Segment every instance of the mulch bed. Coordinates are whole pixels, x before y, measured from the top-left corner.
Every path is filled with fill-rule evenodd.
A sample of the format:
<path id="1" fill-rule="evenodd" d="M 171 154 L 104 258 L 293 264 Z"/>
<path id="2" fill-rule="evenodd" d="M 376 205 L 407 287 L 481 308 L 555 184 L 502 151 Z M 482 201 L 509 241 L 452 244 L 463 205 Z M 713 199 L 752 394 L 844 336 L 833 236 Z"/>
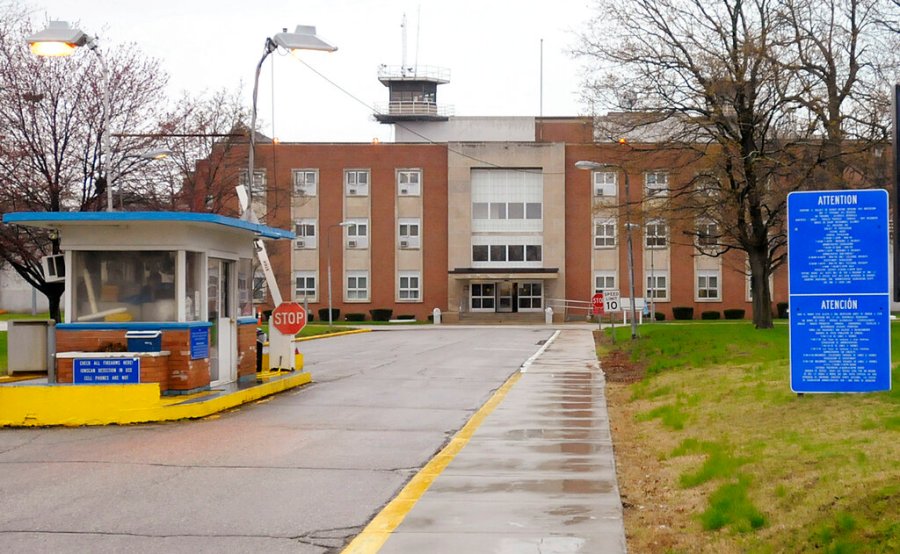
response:
<path id="1" fill-rule="evenodd" d="M 629 358 L 628 354 L 619 349 L 613 348 L 606 353 L 600 360 L 601 369 L 602 369 L 608 382 L 621 383 L 630 383 L 637 382 L 643 379 L 646 374 L 646 370 L 641 364 L 634 362 Z M 609 338 L 596 331 L 593 332 L 595 344 L 608 346 L 609 342 Z"/>

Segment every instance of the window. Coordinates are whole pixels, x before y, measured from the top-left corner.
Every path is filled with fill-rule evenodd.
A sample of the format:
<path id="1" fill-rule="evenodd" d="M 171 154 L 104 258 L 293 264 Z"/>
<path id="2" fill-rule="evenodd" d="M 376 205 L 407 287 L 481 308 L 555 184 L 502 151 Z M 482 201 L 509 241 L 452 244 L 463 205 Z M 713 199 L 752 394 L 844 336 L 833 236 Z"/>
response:
<path id="1" fill-rule="evenodd" d="M 422 174 L 421 170 L 415 169 L 417 170 L 399 170 L 397 173 L 398 196 L 419 196 L 421 193 L 421 178 Z"/>
<path id="2" fill-rule="evenodd" d="M 534 220 L 538 220 L 542 219 L 542 203 L 508 202 L 474 202 L 472 206 L 472 218 L 478 220 L 520 220 L 525 219 Z"/>
<path id="3" fill-rule="evenodd" d="M 645 174 L 645 195 L 649 197 L 652 196 L 663 196 L 667 195 L 668 187 L 668 174 L 664 172 L 649 172 Z"/>
<path id="4" fill-rule="evenodd" d="M 718 271 L 712 270 L 698 270 L 697 275 L 697 298 L 700 300 L 719 300 L 719 278 Z"/>
<path id="5" fill-rule="evenodd" d="M 520 263 L 523 268 L 526 262 L 541 262 L 542 260 L 542 249 L 541 245 L 529 245 L 521 244 L 477 244 L 472 246 L 472 262 L 483 262 L 500 263 L 513 262 L 513 267 Z M 531 266 L 536 265 L 532 263 Z"/>
<path id="6" fill-rule="evenodd" d="M 616 246 L 616 227 L 614 219 L 605 219 L 603 220 L 597 219 L 594 223 L 595 228 L 594 243 L 595 248 L 608 248 Z"/>
<path id="7" fill-rule="evenodd" d="M 698 223 L 697 232 L 697 244 L 701 247 L 712 247 L 717 245 L 719 233 L 718 232 L 718 227 L 716 223 L 707 221 L 702 221 Z"/>
<path id="8" fill-rule="evenodd" d="M 406 271 L 408 272 L 400 272 L 399 277 L 399 287 L 398 296 L 400 301 L 418 301 L 420 298 L 420 273 L 418 272 Z"/>
<path id="9" fill-rule="evenodd" d="M 266 195 L 267 185 L 266 174 L 265 170 L 255 170 L 253 182 L 251 190 L 251 195 L 254 197 L 263 197 Z M 246 187 L 247 185 L 247 177 L 248 173 L 246 169 L 240 173 L 239 184 Z"/>
<path id="10" fill-rule="evenodd" d="M 663 299 L 668 298 L 667 285 L 667 274 L 664 272 L 656 272 L 651 275 L 647 275 L 646 280 L 647 284 L 646 293 L 646 298 Z"/>
<path id="11" fill-rule="evenodd" d="M 609 290 L 617 290 L 616 281 L 616 271 L 597 271 L 594 275 L 594 284 L 595 282 L 594 292 L 597 293 Z"/>
<path id="12" fill-rule="evenodd" d="M 301 219 L 295 221 L 295 233 L 298 237 L 295 241 L 295 249 L 315 249 L 317 246 L 316 219 Z"/>
<path id="13" fill-rule="evenodd" d="M 292 169 L 294 195 L 301 196 L 311 197 L 317 195 L 318 174 L 318 170 L 312 169 Z"/>
<path id="14" fill-rule="evenodd" d="M 471 293 L 470 297 L 471 303 L 471 309 L 474 311 L 482 310 L 493 311 L 495 307 L 495 285 L 492 283 L 471 283 Z"/>
<path id="15" fill-rule="evenodd" d="M 316 286 L 316 276 L 314 271 L 294 271 L 294 300 L 302 300 L 306 299 L 314 302 L 317 295 Z"/>
<path id="16" fill-rule="evenodd" d="M 103 321 L 106 316 L 115 315 L 118 321 L 178 321 L 176 300 L 175 277 L 176 251 L 72 251 L 74 267 L 71 276 L 74 285 L 72 303 L 74 311 L 72 321 L 91 322 Z"/>
<path id="17" fill-rule="evenodd" d="M 263 302 L 266 300 L 267 292 L 267 282 L 264 273 L 259 269 L 254 273 L 252 291 L 252 297 L 255 302 Z"/>
<path id="18" fill-rule="evenodd" d="M 348 249 L 361 249 L 368 248 L 369 243 L 368 236 L 368 219 L 350 219 L 346 221 L 352 222 L 352 225 L 347 226 L 347 241 L 346 245 Z"/>
<path id="19" fill-rule="evenodd" d="M 368 271 L 347 271 L 347 285 L 345 297 L 347 301 L 368 301 Z"/>
<path id="20" fill-rule="evenodd" d="M 648 222 L 646 226 L 645 244 L 647 248 L 665 248 L 667 245 L 667 238 L 668 232 L 666 223 L 662 221 L 657 220 Z"/>
<path id="21" fill-rule="evenodd" d="M 401 218 L 399 221 L 399 245 L 401 249 L 410 248 L 420 248 L 420 222 L 418 218 L 413 218 L 405 219 Z"/>
<path id="22" fill-rule="evenodd" d="M 345 187 L 347 196 L 367 196 L 369 193 L 369 170 L 347 170 L 345 173 Z"/>
<path id="23" fill-rule="evenodd" d="M 542 282 L 526 282 L 524 283 L 519 283 L 517 292 L 518 302 L 518 307 L 520 311 L 536 311 L 542 309 Z"/>
<path id="24" fill-rule="evenodd" d="M 593 177 L 594 195 L 600 197 L 615 197 L 617 190 L 617 173 L 610 171 L 595 171 L 592 173 Z"/>

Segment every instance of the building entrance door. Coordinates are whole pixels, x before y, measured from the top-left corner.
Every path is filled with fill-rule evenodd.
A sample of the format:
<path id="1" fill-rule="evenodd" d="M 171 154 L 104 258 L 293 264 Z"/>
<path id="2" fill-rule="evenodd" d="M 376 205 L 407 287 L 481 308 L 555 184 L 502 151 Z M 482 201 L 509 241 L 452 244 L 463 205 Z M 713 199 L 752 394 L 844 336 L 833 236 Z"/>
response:
<path id="1" fill-rule="evenodd" d="M 514 306 L 514 299 L 513 295 L 515 290 L 515 284 L 504 280 L 504 282 L 497 282 L 497 313 L 509 313 L 513 312 Z"/>

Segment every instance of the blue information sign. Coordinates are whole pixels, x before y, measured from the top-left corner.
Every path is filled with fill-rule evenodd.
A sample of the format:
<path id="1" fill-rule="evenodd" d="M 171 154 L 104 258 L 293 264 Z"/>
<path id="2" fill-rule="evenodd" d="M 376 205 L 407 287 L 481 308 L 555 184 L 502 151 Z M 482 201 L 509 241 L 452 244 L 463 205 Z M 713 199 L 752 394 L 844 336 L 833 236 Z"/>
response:
<path id="1" fill-rule="evenodd" d="M 135 384 L 140 382 L 140 358 L 74 358 L 73 363 L 73 383 L 78 384 Z"/>
<path id="2" fill-rule="evenodd" d="M 857 191 L 796 192 L 788 195 L 788 241 L 791 387 L 794 392 L 870 392 L 890 389 L 890 288 L 888 262 L 888 193 L 883 190 L 861 190 Z"/>
<path id="3" fill-rule="evenodd" d="M 194 327 L 190 329 L 190 356 L 192 360 L 197 359 L 204 359 L 209 357 L 209 327 Z"/>

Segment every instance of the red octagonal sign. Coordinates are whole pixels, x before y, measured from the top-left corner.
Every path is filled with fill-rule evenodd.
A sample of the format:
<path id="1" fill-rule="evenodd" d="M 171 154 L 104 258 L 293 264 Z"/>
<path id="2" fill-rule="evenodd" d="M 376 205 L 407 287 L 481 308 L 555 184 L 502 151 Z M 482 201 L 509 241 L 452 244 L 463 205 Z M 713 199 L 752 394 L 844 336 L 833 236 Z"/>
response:
<path id="1" fill-rule="evenodd" d="M 284 335 L 294 335 L 302 330 L 307 322 L 306 312 L 302 306 L 294 302 L 284 302 L 274 309 L 271 315 L 271 323 L 274 328 Z"/>

